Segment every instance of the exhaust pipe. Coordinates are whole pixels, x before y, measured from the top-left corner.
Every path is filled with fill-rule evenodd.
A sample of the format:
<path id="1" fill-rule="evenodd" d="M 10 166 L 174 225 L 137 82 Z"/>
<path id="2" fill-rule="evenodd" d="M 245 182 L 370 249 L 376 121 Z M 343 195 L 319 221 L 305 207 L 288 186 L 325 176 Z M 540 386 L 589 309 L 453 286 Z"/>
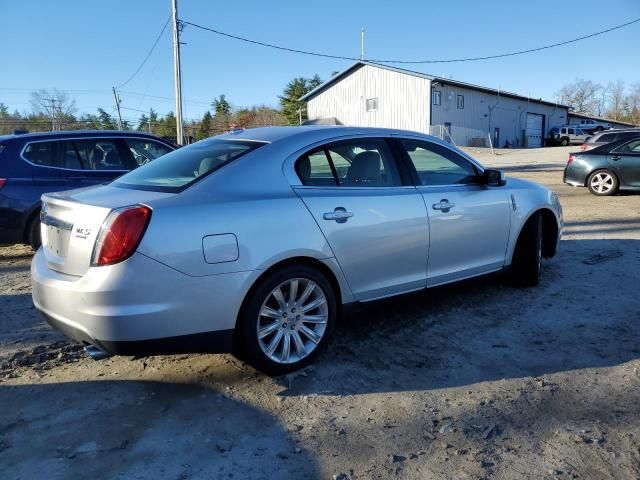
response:
<path id="1" fill-rule="evenodd" d="M 91 345 L 84 347 L 84 350 L 92 359 L 97 361 L 111 357 L 112 355 L 102 350 L 95 346 Z"/>

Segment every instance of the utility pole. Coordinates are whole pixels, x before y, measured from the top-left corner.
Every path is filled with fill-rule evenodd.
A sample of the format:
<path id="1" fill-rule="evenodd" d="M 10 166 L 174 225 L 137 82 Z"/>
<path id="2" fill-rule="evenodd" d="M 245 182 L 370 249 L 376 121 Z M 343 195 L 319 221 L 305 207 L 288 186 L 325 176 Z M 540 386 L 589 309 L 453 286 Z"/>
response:
<path id="1" fill-rule="evenodd" d="M 178 145 L 183 145 L 184 141 L 182 116 L 181 74 L 180 51 L 180 41 L 179 37 L 180 33 L 180 28 L 178 15 L 177 0 L 172 0 L 173 35 L 174 69 L 175 98 L 176 110 L 176 139 Z"/>
<path id="2" fill-rule="evenodd" d="M 365 38 L 365 30 L 363 26 L 361 29 L 361 51 L 360 60 L 364 60 Z"/>
<path id="3" fill-rule="evenodd" d="M 52 131 L 56 131 L 56 99 L 54 98 L 42 98 L 43 103 L 48 101 L 49 105 L 47 109 L 48 113 L 50 111 L 51 120 L 52 124 Z"/>
<path id="4" fill-rule="evenodd" d="M 152 133 L 151 123 L 152 109 L 150 109 L 150 113 L 148 121 L 148 133 Z"/>
<path id="5" fill-rule="evenodd" d="M 120 106 L 121 101 L 119 95 L 116 91 L 115 87 L 112 87 L 118 116 L 118 129 L 122 131 L 122 122 Z"/>

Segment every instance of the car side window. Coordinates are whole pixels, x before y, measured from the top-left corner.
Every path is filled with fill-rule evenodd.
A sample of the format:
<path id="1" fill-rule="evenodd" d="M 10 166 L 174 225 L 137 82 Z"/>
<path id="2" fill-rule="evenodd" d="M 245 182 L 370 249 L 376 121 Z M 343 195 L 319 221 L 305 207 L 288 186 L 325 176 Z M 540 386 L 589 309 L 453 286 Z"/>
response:
<path id="1" fill-rule="evenodd" d="M 416 170 L 421 184 L 427 186 L 470 184 L 476 183 L 478 179 L 478 172 L 474 165 L 463 157 L 448 149 L 439 145 L 425 141 L 402 139 L 401 142 Z"/>
<path id="2" fill-rule="evenodd" d="M 37 165 L 52 167 L 61 167 L 57 154 L 57 146 L 58 142 L 54 141 L 49 141 L 47 142 L 36 142 L 28 144 L 24 150 L 23 155 L 25 159 Z"/>
<path id="3" fill-rule="evenodd" d="M 630 142 L 625 144 L 621 146 L 616 149 L 616 153 L 623 153 L 640 154 L 640 139 L 635 139 Z"/>
<path id="4" fill-rule="evenodd" d="M 296 170 L 304 185 L 323 186 L 359 187 L 386 187 L 403 185 L 396 165 L 386 141 L 382 139 L 356 139 L 329 144 L 305 155 L 299 159 L 296 165 Z"/>
<path id="5" fill-rule="evenodd" d="M 169 147 L 158 142 L 146 139 L 126 138 L 125 141 L 131 152 L 138 166 L 143 165 L 155 159 L 172 151 Z"/>
<path id="6" fill-rule="evenodd" d="M 614 141 L 615 134 L 606 134 L 601 136 L 596 140 L 599 142 L 608 143 L 612 141 Z"/>
<path id="7" fill-rule="evenodd" d="M 304 185 L 315 186 L 336 186 L 337 184 L 327 155 L 324 148 L 311 152 L 299 159 L 296 165 L 297 172 Z"/>
<path id="8" fill-rule="evenodd" d="M 128 170 L 118 150 L 116 141 L 108 139 L 88 139 L 86 140 L 77 140 L 73 142 L 77 150 L 80 159 L 87 169 L 94 170 Z"/>

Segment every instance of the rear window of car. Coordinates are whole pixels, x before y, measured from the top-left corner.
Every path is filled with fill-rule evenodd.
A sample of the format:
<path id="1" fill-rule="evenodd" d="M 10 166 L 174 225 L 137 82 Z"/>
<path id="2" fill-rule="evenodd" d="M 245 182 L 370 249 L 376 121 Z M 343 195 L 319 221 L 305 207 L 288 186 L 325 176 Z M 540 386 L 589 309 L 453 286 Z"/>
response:
<path id="1" fill-rule="evenodd" d="M 118 178 L 112 185 L 128 188 L 159 191 L 178 192 L 183 190 L 214 171 L 231 162 L 264 145 L 264 142 L 236 140 L 208 139 L 174 151 L 160 157 Z"/>
<path id="2" fill-rule="evenodd" d="M 610 134 L 606 134 L 602 135 L 595 140 L 595 141 L 603 143 L 608 143 L 616 140 L 616 138 L 617 134 L 611 133 Z"/>

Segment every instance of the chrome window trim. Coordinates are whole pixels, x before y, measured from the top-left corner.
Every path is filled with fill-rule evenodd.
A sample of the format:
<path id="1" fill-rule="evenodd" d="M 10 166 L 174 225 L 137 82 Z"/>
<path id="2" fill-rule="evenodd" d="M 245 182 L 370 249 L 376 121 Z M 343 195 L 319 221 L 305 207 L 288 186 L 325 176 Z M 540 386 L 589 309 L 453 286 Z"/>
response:
<path id="1" fill-rule="evenodd" d="M 385 190 L 389 190 L 410 189 L 415 190 L 418 186 L 407 185 L 391 186 L 369 187 L 340 186 L 333 185 L 331 186 L 309 185 L 294 185 L 293 188 L 297 190 L 298 189 L 305 189 L 328 190 L 328 189 L 341 191 L 350 190 L 361 191 L 365 190 L 378 191 Z"/>
<path id="2" fill-rule="evenodd" d="M 20 152 L 19 158 L 30 165 L 35 167 L 59 170 L 73 172 L 121 172 L 125 173 L 132 170 L 102 170 L 80 169 L 75 169 L 53 166 L 39 165 L 28 160 L 24 155 L 25 151 L 29 145 L 37 143 L 70 141 L 77 140 L 107 140 L 111 139 L 120 140 L 128 138 L 143 139 L 147 139 L 147 137 L 141 137 L 131 136 L 123 137 L 101 136 L 93 136 L 89 137 L 71 137 L 37 140 L 30 141 L 26 142 Z M 149 139 L 150 141 L 154 141 L 163 145 L 166 145 L 161 142 Z"/>

